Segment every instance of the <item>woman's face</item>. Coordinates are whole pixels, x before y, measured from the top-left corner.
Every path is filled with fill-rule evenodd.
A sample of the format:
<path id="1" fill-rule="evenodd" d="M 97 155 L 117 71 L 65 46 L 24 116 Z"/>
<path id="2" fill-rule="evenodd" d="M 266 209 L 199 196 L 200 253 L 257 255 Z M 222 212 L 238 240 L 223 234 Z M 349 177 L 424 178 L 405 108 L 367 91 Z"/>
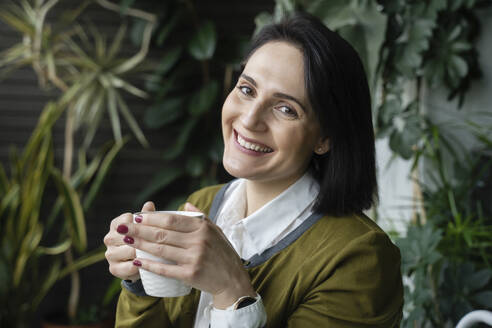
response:
<path id="1" fill-rule="evenodd" d="M 233 176 L 263 182 L 277 182 L 292 183 L 305 173 L 313 152 L 322 153 L 328 151 L 328 142 L 321 141 L 319 124 L 309 103 L 304 84 L 303 55 L 299 49 L 286 42 L 269 42 L 257 49 L 250 57 L 235 87 L 225 101 L 222 111 L 222 127 L 225 146 L 223 160 L 224 167 Z"/>

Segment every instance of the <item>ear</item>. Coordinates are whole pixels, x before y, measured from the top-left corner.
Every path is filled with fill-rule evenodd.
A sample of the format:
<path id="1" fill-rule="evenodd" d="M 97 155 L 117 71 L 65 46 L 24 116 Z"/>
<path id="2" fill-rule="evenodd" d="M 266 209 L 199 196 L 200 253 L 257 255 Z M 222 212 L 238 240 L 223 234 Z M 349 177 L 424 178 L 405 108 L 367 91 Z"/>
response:
<path id="1" fill-rule="evenodd" d="M 318 142 L 315 147 L 314 152 L 318 155 L 323 155 L 329 151 L 330 149 L 330 140 L 327 138 L 320 138 Z"/>

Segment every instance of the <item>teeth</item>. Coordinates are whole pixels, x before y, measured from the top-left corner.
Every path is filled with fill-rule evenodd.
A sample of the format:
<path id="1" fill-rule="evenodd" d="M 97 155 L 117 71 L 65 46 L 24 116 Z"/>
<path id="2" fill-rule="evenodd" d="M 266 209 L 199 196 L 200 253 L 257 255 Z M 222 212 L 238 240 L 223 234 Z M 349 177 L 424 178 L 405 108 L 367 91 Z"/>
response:
<path id="1" fill-rule="evenodd" d="M 250 143 L 246 141 L 238 134 L 237 136 L 237 140 L 240 145 L 245 148 L 256 151 L 265 153 L 272 152 L 273 150 L 267 147 L 262 147 L 256 144 Z"/>

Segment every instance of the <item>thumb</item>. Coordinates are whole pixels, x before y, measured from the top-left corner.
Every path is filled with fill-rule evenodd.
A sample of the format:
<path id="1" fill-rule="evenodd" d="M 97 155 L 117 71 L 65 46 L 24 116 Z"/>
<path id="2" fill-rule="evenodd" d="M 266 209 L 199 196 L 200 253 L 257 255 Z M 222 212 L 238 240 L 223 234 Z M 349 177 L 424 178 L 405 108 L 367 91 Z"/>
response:
<path id="1" fill-rule="evenodd" d="M 197 212 L 202 212 L 202 211 L 193 205 L 191 203 L 187 202 L 184 207 L 184 208 L 186 211 Z"/>
<path id="2" fill-rule="evenodd" d="M 142 213 L 143 212 L 155 211 L 155 206 L 153 202 L 152 201 L 148 201 L 143 205 L 142 209 Z"/>

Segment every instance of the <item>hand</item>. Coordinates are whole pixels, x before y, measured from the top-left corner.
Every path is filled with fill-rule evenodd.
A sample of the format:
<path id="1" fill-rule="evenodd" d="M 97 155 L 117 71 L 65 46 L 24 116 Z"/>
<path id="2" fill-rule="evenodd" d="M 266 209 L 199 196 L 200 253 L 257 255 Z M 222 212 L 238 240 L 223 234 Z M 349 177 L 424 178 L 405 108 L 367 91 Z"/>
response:
<path id="1" fill-rule="evenodd" d="M 138 268 L 133 265 L 133 262 L 136 256 L 134 248 L 125 243 L 121 235 L 117 230 L 118 226 L 127 225 L 133 222 L 133 213 L 124 213 L 111 221 L 110 230 L 104 238 L 104 243 L 107 248 L 105 256 L 109 264 L 109 271 L 115 276 L 121 279 L 135 281 L 140 278 Z M 146 202 L 141 211 L 155 211 L 155 205 L 151 202 Z"/>
<path id="2" fill-rule="evenodd" d="M 244 268 L 241 260 L 224 235 L 219 227 L 212 223 L 208 218 L 202 219 L 194 217 L 157 213 L 152 214 L 143 214 L 141 223 L 124 222 L 124 226 L 129 230 L 126 234 L 126 240 L 131 246 L 171 261 L 175 261 L 177 265 L 159 263 L 146 259 L 137 258 L 134 264 L 157 274 L 180 280 L 189 285 L 213 295 L 215 307 L 224 309 L 234 303 L 239 297 L 248 295 L 254 297 L 256 293 L 251 284 L 248 272 Z M 200 211 L 187 202 L 184 209 L 190 211 Z"/>

